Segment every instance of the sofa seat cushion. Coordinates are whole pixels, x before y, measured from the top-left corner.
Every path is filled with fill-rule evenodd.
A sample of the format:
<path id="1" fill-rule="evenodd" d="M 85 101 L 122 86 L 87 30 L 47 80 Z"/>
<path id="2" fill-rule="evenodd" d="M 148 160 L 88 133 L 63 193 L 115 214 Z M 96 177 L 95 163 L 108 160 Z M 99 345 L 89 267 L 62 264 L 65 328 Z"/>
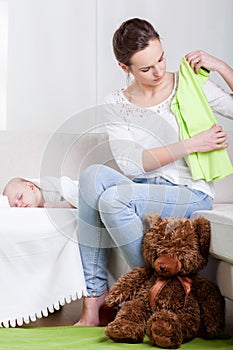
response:
<path id="1" fill-rule="evenodd" d="M 211 222 L 211 236 L 210 255 L 218 259 L 222 260 L 231 264 L 233 264 L 233 248 L 232 250 L 233 244 L 233 204 L 215 204 L 212 210 L 203 210 L 194 212 L 191 217 L 193 219 L 199 216 L 203 216 Z"/>

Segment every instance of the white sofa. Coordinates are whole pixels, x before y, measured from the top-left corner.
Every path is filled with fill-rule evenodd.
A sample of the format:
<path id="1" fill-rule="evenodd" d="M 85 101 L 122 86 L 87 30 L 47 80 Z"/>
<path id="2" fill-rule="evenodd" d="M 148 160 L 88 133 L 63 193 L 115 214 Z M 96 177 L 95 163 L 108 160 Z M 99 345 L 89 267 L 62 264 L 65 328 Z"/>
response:
<path id="1" fill-rule="evenodd" d="M 102 163 L 117 168 L 117 164 L 113 161 L 106 134 L 102 133 L 73 134 L 63 133 L 48 134 L 32 132 L 10 131 L 0 131 L 0 159 L 1 163 L 0 186 L 1 192 L 4 185 L 11 177 L 18 176 L 30 178 L 36 178 L 47 175 L 54 176 L 66 175 L 74 179 L 78 179 L 80 172 L 89 165 L 95 163 Z M 233 336 L 233 175 L 216 183 L 216 189 L 217 193 L 213 210 L 196 212 L 192 216 L 203 215 L 211 221 L 212 231 L 210 261 L 205 273 L 218 284 L 226 300 L 226 331 Z M 40 226 L 45 209 L 34 209 L 35 213 L 28 209 L 10 208 L 0 208 L 1 217 L 5 216 L 7 212 L 12 218 L 9 222 L 7 233 L 11 236 L 11 230 L 15 230 L 15 223 L 20 222 L 20 233 L 23 229 L 24 241 L 28 241 L 40 231 Z M 81 302 L 72 302 L 67 308 L 67 303 L 80 297 L 85 292 L 83 288 L 78 290 L 69 297 L 61 296 L 62 302 L 58 300 L 50 300 L 48 305 L 43 305 L 47 310 L 52 312 L 64 304 L 62 310 L 64 310 L 61 323 L 69 323 L 77 320 L 81 310 Z M 64 228 L 71 225 L 71 231 L 75 229 L 76 210 L 66 209 L 58 209 L 60 214 L 55 216 L 57 209 L 51 209 L 51 213 L 46 212 L 50 225 L 63 232 Z M 109 280 L 110 284 L 122 274 L 128 271 L 128 266 L 115 249 L 112 254 L 109 267 Z M 75 277 L 75 268 L 79 266 L 74 252 L 68 260 L 65 255 L 59 263 L 63 266 L 64 273 L 70 274 L 70 279 Z M 24 287 L 15 285 L 15 294 L 11 294 L 13 299 L 15 295 L 17 305 L 17 288 L 25 288 L 28 302 L 33 304 L 35 297 L 41 297 L 33 287 L 28 292 L 28 287 L 33 280 L 28 273 L 28 281 L 24 282 Z M 15 317 L 26 323 L 38 319 L 39 311 L 35 317 L 27 317 L 26 313 Z M 53 288 L 58 288 L 60 281 L 58 272 L 56 276 L 52 273 L 44 279 L 53 279 Z M 233 161 L 233 132 L 227 134 L 230 142 L 229 152 Z M 44 280 L 45 293 L 50 294 L 51 285 Z M 0 222 L 0 233 L 1 241 L 7 236 Z M 0 269 L 1 281 L 11 278 Z M 35 325 L 46 325 L 43 316 L 41 322 L 35 321 Z M 7 252 L 0 247 L 0 256 L 6 256 Z M 51 249 L 59 251 L 60 247 L 55 244 Z M 46 260 L 45 258 L 42 268 L 46 269 Z M 6 301 L 0 298 L 0 310 L 1 304 Z M 73 312 L 73 316 L 69 319 L 68 314 Z M 47 316 L 45 310 L 41 315 Z M 0 324 L 3 320 L 0 313 Z M 66 242 L 62 242 L 66 248 Z M 50 323 L 46 324 L 53 324 L 53 319 Z M 46 318 L 51 320 L 51 316 Z M 11 325 L 15 325 L 12 320 Z M 17 283 L 20 284 L 20 278 Z M 7 314 L 4 318 L 6 321 Z"/>

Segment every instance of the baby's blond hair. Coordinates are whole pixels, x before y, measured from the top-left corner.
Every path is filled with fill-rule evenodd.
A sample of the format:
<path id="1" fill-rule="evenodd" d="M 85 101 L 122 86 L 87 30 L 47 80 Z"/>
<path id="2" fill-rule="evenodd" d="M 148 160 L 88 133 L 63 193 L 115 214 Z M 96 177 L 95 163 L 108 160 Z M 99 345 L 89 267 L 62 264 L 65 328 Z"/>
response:
<path id="1" fill-rule="evenodd" d="M 19 183 L 29 182 L 26 179 L 18 177 L 16 177 L 11 179 L 10 179 L 8 183 L 6 185 L 3 190 L 3 195 L 7 195 L 7 193 L 11 188 L 14 184 Z"/>

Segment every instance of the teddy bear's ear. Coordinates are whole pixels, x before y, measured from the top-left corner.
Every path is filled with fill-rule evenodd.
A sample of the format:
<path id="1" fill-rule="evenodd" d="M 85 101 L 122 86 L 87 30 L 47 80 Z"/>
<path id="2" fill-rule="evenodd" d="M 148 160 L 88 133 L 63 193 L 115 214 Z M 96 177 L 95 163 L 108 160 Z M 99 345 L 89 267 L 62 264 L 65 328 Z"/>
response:
<path id="1" fill-rule="evenodd" d="M 198 237 L 198 240 L 200 248 L 201 255 L 206 259 L 208 259 L 210 245 L 211 229 L 210 223 L 206 218 L 202 217 L 199 217 L 193 220 L 193 224 L 195 228 L 196 233 Z"/>
<path id="2" fill-rule="evenodd" d="M 143 221 L 143 232 L 144 234 L 150 230 L 150 228 L 162 221 L 162 220 L 161 216 L 157 213 L 155 212 L 151 212 L 146 215 Z"/>

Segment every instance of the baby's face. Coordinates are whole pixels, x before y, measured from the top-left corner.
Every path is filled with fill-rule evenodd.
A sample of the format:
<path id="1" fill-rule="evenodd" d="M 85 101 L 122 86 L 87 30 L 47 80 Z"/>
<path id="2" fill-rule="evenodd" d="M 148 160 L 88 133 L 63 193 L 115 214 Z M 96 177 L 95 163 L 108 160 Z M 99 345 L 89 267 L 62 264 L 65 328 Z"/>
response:
<path id="1" fill-rule="evenodd" d="M 5 192 L 5 194 L 8 198 L 9 203 L 11 207 L 18 207 L 29 208 L 38 207 L 42 206 L 42 197 L 40 189 L 38 188 L 33 184 L 29 182 L 18 182 L 13 184 L 12 184 L 9 189 Z"/>

